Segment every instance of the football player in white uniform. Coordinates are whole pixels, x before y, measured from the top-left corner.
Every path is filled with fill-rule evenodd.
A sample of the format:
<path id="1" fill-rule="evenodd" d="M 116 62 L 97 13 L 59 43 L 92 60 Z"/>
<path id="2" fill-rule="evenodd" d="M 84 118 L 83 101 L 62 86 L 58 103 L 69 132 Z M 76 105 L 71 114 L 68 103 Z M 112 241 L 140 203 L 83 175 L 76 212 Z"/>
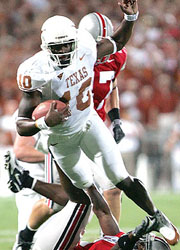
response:
<path id="1" fill-rule="evenodd" d="M 95 64 L 95 71 L 93 85 L 93 100 L 95 109 L 101 118 L 105 121 L 105 106 L 106 100 L 110 95 L 111 105 L 110 109 L 119 113 L 119 103 L 117 85 L 115 78 L 124 67 L 126 60 L 126 49 L 124 48 L 120 53 L 116 52 L 111 58 L 107 57 Z M 19 229 L 19 236 L 17 236 L 17 240 L 14 248 L 20 244 L 23 249 L 23 244 L 27 246 L 27 244 L 31 245 L 33 237 L 42 221 L 46 220 L 50 216 L 54 213 L 54 208 L 52 211 L 50 204 L 53 201 L 49 200 L 44 202 L 44 199 L 39 199 L 39 194 L 31 190 L 25 189 L 16 194 L 17 205 L 19 210 L 18 215 L 19 221 L 18 225 Z M 39 177 L 38 172 L 39 165 L 37 162 L 37 176 L 36 173 L 35 162 L 31 166 L 31 162 L 39 161 L 38 156 L 47 159 L 45 162 L 48 167 L 46 171 L 48 177 L 47 182 L 51 182 L 51 171 L 49 165 L 52 166 L 51 154 L 45 155 L 33 148 L 37 143 L 35 135 L 34 137 L 25 137 L 17 136 L 14 146 L 15 155 L 20 159 L 20 164 L 25 170 L 29 170 L 31 175 L 41 180 Z M 95 181 L 103 191 L 104 196 L 107 201 L 114 216 L 119 222 L 120 214 L 120 190 L 114 186 L 107 177 L 104 172 L 100 170 L 100 167 L 96 168 L 94 163 L 93 168 Z M 113 27 L 111 21 L 106 16 L 99 13 L 91 13 L 87 15 L 80 21 L 79 28 L 84 28 L 91 33 L 96 41 L 105 37 L 112 35 L 113 31 Z M 124 134 L 120 127 L 120 121 L 118 116 L 114 125 L 114 137 L 117 143 L 124 135 Z M 106 82 L 103 81 L 103 86 L 100 81 L 102 72 L 109 72 Z M 24 208 L 27 203 L 28 209 Z M 44 177 L 44 172 L 42 167 L 42 173 Z M 31 206 L 35 203 L 33 210 Z M 23 225 L 19 226 L 22 220 Z M 43 144 L 40 140 L 38 144 Z M 26 202 L 23 198 L 25 194 Z M 38 137 L 41 135 L 38 132 Z M 43 145 L 47 144 L 44 141 Z M 37 199 L 39 201 L 34 203 Z M 69 205 L 72 209 L 74 207 Z M 32 197 L 31 192 L 34 194 Z M 26 154 L 23 154 L 25 150 Z M 32 174 L 34 170 L 35 174 Z M 30 214 L 31 208 L 32 212 Z M 27 224 L 25 228 L 26 221 Z M 26 219 L 23 217 L 26 216 Z M 38 198 L 34 199 L 34 197 Z"/>
<path id="2" fill-rule="evenodd" d="M 92 161 L 98 154 L 102 156 L 104 170 L 109 178 L 115 186 L 124 191 L 125 194 L 150 215 L 154 221 L 154 227 L 166 236 L 167 240 L 171 240 L 171 244 L 175 242 L 178 234 L 177 230 L 153 204 L 146 190 L 142 184 L 138 179 L 130 177 L 125 168 L 119 149 L 110 132 L 93 108 L 92 95 L 92 87 L 94 71 L 94 65 L 96 60 L 122 49 L 130 38 L 134 23 L 138 16 L 138 9 L 137 0 L 121 0 L 119 4 L 124 13 L 124 18 L 120 25 L 111 37 L 103 39 L 97 44 L 91 35 L 87 32 L 76 29 L 74 23 L 69 19 L 63 16 L 54 16 L 46 20 L 42 26 L 41 33 L 42 44 L 41 45 L 42 51 L 36 54 L 21 64 L 18 70 L 17 79 L 19 87 L 23 92 L 23 96 L 19 106 L 18 120 L 16 121 L 18 133 L 22 136 L 32 136 L 41 130 L 49 136 L 48 140 L 49 150 L 57 163 L 71 180 L 75 186 L 81 189 L 87 189 L 93 187 L 93 178 L 91 170 L 81 159 L 81 149 Z M 47 99 L 58 99 L 68 103 L 66 111 L 60 112 L 56 111 L 56 103 L 53 102 L 48 113 L 36 121 L 32 119 L 32 113 L 35 107 L 41 102 Z M 27 187 L 31 187 L 35 189 L 41 185 L 41 182 L 33 180 L 28 176 L 25 182 Z M 48 196 L 48 189 L 46 195 Z"/>

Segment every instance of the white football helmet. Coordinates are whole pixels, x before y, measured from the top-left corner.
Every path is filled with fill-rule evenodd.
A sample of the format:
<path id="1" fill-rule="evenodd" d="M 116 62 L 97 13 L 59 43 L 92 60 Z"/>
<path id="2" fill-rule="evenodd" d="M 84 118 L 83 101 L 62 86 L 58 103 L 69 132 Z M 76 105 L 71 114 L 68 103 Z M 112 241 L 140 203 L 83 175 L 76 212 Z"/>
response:
<path id="1" fill-rule="evenodd" d="M 79 28 L 87 30 L 93 36 L 96 41 L 100 41 L 101 39 L 105 37 L 110 36 L 113 34 L 113 27 L 112 23 L 108 17 L 104 15 L 97 12 L 92 12 L 94 13 L 90 13 L 82 18 L 79 23 Z"/>
<path id="2" fill-rule="evenodd" d="M 46 51 L 55 64 L 60 67 L 66 67 L 70 65 L 71 64 L 77 50 L 77 28 L 76 30 L 75 25 L 69 18 L 62 16 L 55 16 L 48 18 L 43 24 L 41 30 L 42 31 L 41 35 L 41 39 L 42 43 L 41 46 L 42 50 Z"/>
<path id="3" fill-rule="evenodd" d="M 96 41 L 97 42 L 98 42 L 103 38 L 105 38 L 112 35 L 113 33 L 113 27 L 112 23 L 108 17 L 104 15 L 97 12 L 93 12 L 88 14 L 81 19 L 79 23 L 79 29 L 84 29 L 88 31 L 93 37 Z M 104 57 L 100 60 L 97 61 L 97 63 L 103 63 L 107 61 L 109 57 L 110 56 L 105 56 L 107 57 Z"/>

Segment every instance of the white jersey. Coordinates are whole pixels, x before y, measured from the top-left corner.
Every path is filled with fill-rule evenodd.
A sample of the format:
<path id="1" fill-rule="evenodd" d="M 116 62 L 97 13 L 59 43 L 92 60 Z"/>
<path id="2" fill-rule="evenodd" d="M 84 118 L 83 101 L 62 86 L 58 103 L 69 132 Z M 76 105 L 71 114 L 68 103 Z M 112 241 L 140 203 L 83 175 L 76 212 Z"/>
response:
<path id="1" fill-rule="evenodd" d="M 18 70 L 17 79 L 19 88 L 24 91 L 29 91 L 40 90 L 44 100 L 51 99 L 63 99 L 69 102 L 71 113 L 71 115 L 66 122 L 61 123 L 61 124 L 49 129 L 49 133 L 65 135 L 74 133 L 80 130 L 87 120 L 89 115 L 93 110 L 94 113 L 92 95 L 92 90 L 94 74 L 93 68 L 96 61 L 96 57 L 97 53 L 96 48 L 96 42 L 88 32 L 86 33 L 79 30 L 78 50 L 72 64 L 65 68 L 61 69 L 53 65 L 54 63 L 44 51 L 39 52 L 21 64 Z"/>
<path id="2" fill-rule="evenodd" d="M 21 90 L 26 91 L 31 91 L 38 90 L 42 91 L 43 99 L 65 99 L 69 104 L 71 111 L 71 115 L 68 120 L 56 126 L 41 130 L 48 133 L 48 142 L 49 150 L 57 164 L 62 168 L 64 172 L 71 180 L 74 185 L 79 188 L 89 188 L 94 182 L 93 176 L 90 164 L 88 164 L 84 158 L 88 158 L 92 160 L 97 156 L 101 156 L 105 173 L 114 185 L 125 179 L 128 175 L 123 162 L 117 145 L 109 130 L 100 118 L 94 109 L 92 97 L 92 91 L 94 75 L 94 65 L 96 61 L 97 54 L 96 43 L 91 35 L 83 30 L 79 33 L 78 44 L 78 50 L 73 60 L 72 64 L 67 67 L 62 69 L 58 68 L 46 53 L 42 51 L 38 53 L 19 66 L 18 73 L 18 83 Z M 81 151 L 85 153 L 86 157 L 82 157 Z"/>

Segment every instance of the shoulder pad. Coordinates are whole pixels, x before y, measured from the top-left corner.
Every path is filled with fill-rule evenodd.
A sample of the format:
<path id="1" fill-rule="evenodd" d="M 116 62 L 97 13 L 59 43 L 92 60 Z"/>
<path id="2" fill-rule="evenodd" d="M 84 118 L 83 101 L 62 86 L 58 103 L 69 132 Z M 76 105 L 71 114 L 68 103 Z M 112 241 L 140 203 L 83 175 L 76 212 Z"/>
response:
<path id="1" fill-rule="evenodd" d="M 24 91 L 33 91 L 41 87 L 49 81 L 50 76 L 49 72 L 50 70 L 48 64 L 46 63 L 47 59 L 47 57 L 45 61 L 44 55 L 41 55 L 43 54 L 39 52 L 32 57 L 23 62 L 19 67 L 17 73 L 17 82 L 20 89 Z"/>
<path id="2" fill-rule="evenodd" d="M 86 50 L 86 54 L 90 54 L 96 56 L 97 53 L 96 42 L 93 37 L 88 31 L 79 29 L 78 31 L 79 41 L 80 47 L 82 47 Z"/>

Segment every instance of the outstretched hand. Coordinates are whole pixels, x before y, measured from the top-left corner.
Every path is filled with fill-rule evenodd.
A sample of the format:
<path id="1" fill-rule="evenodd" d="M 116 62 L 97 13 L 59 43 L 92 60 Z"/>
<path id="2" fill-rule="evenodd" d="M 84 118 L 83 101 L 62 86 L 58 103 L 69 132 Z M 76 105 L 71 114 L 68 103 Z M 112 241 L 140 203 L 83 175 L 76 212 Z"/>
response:
<path id="1" fill-rule="evenodd" d="M 47 114 L 46 113 L 45 121 L 47 125 L 47 126 L 52 127 L 57 125 L 67 120 L 68 118 L 71 114 L 70 108 L 68 104 L 64 109 L 63 109 L 60 111 L 59 112 L 56 108 L 57 104 L 54 100 L 54 102 L 52 102 L 49 110 Z"/>
<path id="2" fill-rule="evenodd" d="M 130 15 L 136 14 L 138 11 L 138 5 L 137 0 L 118 0 L 118 5 L 120 5 L 121 9 L 125 14 Z"/>
<path id="3" fill-rule="evenodd" d="M 121 236 L 118 240 L 118 241 L 115 246 L 110 249 L 112 250 L 131 250 L 135 249 L 134 247 L 136 243 L 141 237 L 149 232 L 148 227 L 150 223 L 150 218 L 148 217 L 146 217 L 139 226 L 138 226 L 132 231 L 128 233 Z M 142 249 L 140 248 L 139 248 L 137 249 Z"/>

